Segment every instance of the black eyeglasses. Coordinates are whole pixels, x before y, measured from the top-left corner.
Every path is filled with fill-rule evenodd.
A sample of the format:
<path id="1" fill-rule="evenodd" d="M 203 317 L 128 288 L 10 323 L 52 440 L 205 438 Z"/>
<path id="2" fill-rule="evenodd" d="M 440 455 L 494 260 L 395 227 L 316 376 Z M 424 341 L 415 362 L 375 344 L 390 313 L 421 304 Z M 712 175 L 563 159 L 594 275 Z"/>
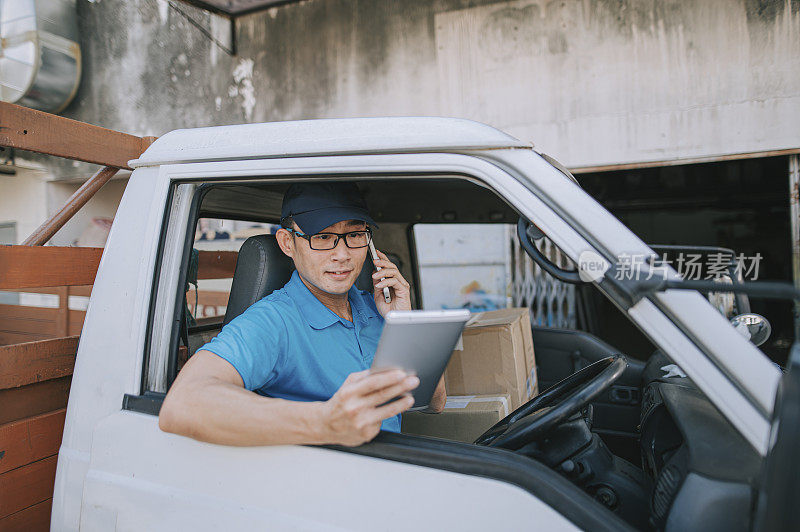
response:
<path id="1" fill-rule="evenodd" d="M 299 237 L 309 240 L 309 244 L 312 250 L 330 250 L 336 248 L 340 238 L 344 238 L 345 245 L 349 248 L 354 249 L 362 248 L 368 246 L 371 240 L 371 232 L 369 229 L 344 233 L 319 233 L 312 235 L 305 234 L 290 228 L 284 228 Z"/>

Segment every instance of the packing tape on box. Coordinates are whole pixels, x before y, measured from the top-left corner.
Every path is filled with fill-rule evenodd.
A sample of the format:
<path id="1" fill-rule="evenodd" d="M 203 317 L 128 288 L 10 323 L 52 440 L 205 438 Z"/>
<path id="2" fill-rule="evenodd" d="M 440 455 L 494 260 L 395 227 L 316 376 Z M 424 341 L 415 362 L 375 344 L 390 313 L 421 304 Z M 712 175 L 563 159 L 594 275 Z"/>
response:
<path id="1" fill-rule="evenodd" d="M 453 397 L 448 397 L 446 400 L 445 409 L 449 408 L 452 409 L 464 409 L 475 396 L 455 396 Z"/>
<path id="2" fill-rule="evenodd" d="M 501 402 L 503 411 L 502 417 L 506 417 L 509 413 L 509 406 L 507 398 L 503 396 L 482 397 L 470 396 L 456 396 L 452 397 L 448 397 L 444 409 L 464 409 L 471 402 L 493 402 L 497 401 Z"/>
<path id="3" fill-rule="evenodd" d="M 536 368 L 534 367 L 531 371 L 526 381 L 526 390 L 528 399 L 533 397 L 533 393 L 538 381 Z"/>

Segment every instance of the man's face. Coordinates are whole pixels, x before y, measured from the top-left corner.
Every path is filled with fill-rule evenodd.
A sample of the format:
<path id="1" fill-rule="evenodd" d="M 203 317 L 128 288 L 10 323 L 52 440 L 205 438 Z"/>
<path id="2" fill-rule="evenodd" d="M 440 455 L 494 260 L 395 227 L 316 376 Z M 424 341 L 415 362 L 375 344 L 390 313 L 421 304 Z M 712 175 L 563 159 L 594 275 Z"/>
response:
<path id="1" fill-rule="evenodd" d="M 279 243 L 284 252 L 292 258 L 299 275 L 307 282 L 326 293 L 333 294 L 344 294 L 353 286 L 361 270 L 368 251 L 367 247 L 355 249 L 348 248 L 345 244 L 344 239 L 340 238 L 335 248 L 330 250 L 312 250 L 307 239 L 294 235 L 285 230 L 280 230 L 278 236 Z M 363 230 L 368 226 L 362 221 L 350 220 L 336 223 L 320 231 L 330 233 L 344 233 Z M 301 232 L 300 228 L 295 224 L 294 229 Z"/>

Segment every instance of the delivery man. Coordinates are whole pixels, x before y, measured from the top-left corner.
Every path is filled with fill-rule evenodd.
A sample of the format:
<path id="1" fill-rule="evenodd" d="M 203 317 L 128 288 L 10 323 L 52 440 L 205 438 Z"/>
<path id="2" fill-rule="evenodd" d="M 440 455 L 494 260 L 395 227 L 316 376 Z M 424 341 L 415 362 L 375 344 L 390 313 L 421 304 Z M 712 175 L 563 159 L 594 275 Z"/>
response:
<path id="1" fill-rule="evenodd" d="M 294 263 L 296 269 L 284 287 L 258 301 L 224 327 L 217 337 L 197 351 L 182 369 L 167 394 L 160 412 L 160 429 L 212 443 L 232 445 L 309 444 L 339 444 L 353 446 L 372 440 L 381 429 L 400 432 L 400 414 L 414 404 L 409 392 L 418 386 L 418 378 L 399 370 L 372 374 L 368 373 L 388 310 L 411 310 L 409 284 L 382 251 L 374 264 L 383 269 L 373 275 L 374 296 L 353 286 L 367 257 L 374 222 L 355 183 L 309 183 L 292 185 L 283 196 L 281 229 L 275 234 L 279 247 Z M 442 379 L 435 392 L 429 409 L 439 412 L 443 409 L 446 397 Z M 382 293 L 384 286 L 392 289 L 391 303 L 386 303 Z"/>

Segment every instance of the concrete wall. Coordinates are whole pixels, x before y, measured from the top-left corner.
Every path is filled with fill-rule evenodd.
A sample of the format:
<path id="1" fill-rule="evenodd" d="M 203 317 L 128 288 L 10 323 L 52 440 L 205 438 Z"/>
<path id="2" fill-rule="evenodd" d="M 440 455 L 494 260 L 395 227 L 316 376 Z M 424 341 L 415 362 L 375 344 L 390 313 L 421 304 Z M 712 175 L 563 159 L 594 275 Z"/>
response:
<path id="1" fill-rule="evenodd" d="M 431 0 L 307 0 L 240 18 L 236 23 L 238 56 L 229 56 L 165 0 L 77 0 L 84 75 L 76 98 L 63 115 L 138 135 L 159 135 L 176 128 L 265 121 L 354 116 L 429 115 L 465 117 L 485 122 L 528 141 L 573 167 L 800 147 L 800 0 Z M 178 2 L 177 7 L 229 47 L 229 21 Z M 93 166 L 37 157 L 56 179 L 81 179 L 93 174 Z M 20 221 L 19 236 L 58 208 L 56 186 L 49 202 L 28 205 L 20 220 L 38 216 L 36 222 Z M 88 206 L 87 216 L 108 215 L 113 208 Z M 70 242 L 81 230 L 66 228 L 58 241 Z"/>
<path id="2" fill-rule="evenodd" d="M 512 2 L 452 0 L 310 0 L 243 17 L 237 23 L 239 56 L 231 57 L 202 34 L 164 0 L 78 0 L 85 71 L 77 98 L 65 115 L 137 134 L 158 135 L 178 127 L 309 118 L 392 115 L 439 115 L 464 117 L 486 122 L 537 145 L 572 167 L 800 147 L 800 0 L 517 0 Z M 223 41 L 227 40 L 228 21 L 179 3 L 180 7 Z"/>
<path id="3" fill-rule="evenodd" d="M 0 174 L 0 223 L 14 223 L 16 227 L 14 237 L 14 242 L 9 242 L 7 238 L 4 238 L 3 244 L 17 244 L 24 240 L 39 226 L 46 216 L 46 207 L 47 173 L 43 171 L 32 170 L 18 167 L 16 175 L 8 175 Z M 4 232 L 5 237 L 11 236 L 8 232 Z"/>

